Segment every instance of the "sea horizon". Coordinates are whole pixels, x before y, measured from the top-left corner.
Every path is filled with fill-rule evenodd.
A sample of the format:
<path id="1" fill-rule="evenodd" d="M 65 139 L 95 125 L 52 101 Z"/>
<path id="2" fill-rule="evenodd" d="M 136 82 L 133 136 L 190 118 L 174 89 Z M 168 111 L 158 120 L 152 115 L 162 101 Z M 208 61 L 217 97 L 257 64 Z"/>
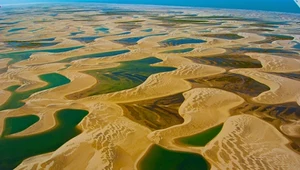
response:
<path id="1" fill-rule="evenodd" d="M 7 1 L 9 0 L 5 0 L 2 2 L 0 2 L 0 6 L 15 5 L 33 4 L 42 3 L 85 3 L 92 4 L 90 3 L 105 4 L 117 4 L 140 5 L 149 5 L 160 6 L 183 7 L 202 8 L 223 9 L 242 10 L 265 11 L 270 12 L 291 13 L 300 14 L 300 9 L 297 5 L 293 0 L 276 0 L 276 2 L 269 2 L 271 3 L 267 2 L 272 0 L 266 0 L 259 3 L 262 3 L 262 5 L 256 6 L 250 5 L 249 7 L 249 3 L 241 6 L 235 2 L 233 2 L 237 0 L 231 0 L 226 3 L 221 3 L 223 2 L 213 4 L 208 2 L 207 4 L 203 4 L 204 2 L 197 3 L 193 4 L 187 2 L 185 4 L 175 1 L 171 3 L 167 3 L 170 1 L 163 2 L 151 1 L 149 2 L 148 0 L 138 1 L 133 0 L 131 1 L 125 1 L 121 0 L 116 2 L 115 0 L 105 0 L 101 1 L 89 0 L 86 1 L 82 0 L 68 0 L 63 2 L 56 0 L 50 2 L 47 0 L 22 0 L 18 1 L 14 0 Z M 283 2 L 284 1 L 285 6 L 281 6 L 283 5 L 279 2 Z M 220 0 L 216 0 L 214 1 L 218 1 Z M 194 0 L 189 0 L 192 1 Z M 255 1 L 257 0 L 252 0 Z"/>

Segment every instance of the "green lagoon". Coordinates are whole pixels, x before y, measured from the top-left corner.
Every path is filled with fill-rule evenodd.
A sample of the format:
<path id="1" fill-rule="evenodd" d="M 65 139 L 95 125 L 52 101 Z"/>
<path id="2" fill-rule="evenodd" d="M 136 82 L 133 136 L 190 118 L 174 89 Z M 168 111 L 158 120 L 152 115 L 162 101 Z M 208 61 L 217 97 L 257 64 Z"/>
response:
<path id="1" fill-rule="evenodd" d="M 143 170 L 207 170 L 211 167 L 210 166 L 202 156 L 198 154 L 192 153 L 183 152 L 175 151 L 168 150 L 160 146 L 156 145 L 152 145 L 149 149 L 145 156 L 139 161 L 138 165 L 138 169 Z"/>
<path id="2" fill-rule="evenodd" d="M 176 142 L 186 145 L 195 146 L 204 146 L 208 143 L 215 137 L 217 136 L 222 129 L 223 125 L 224 124 L 220 124 L 220 125 L 213 127 L 200 133 L 190 136 L 177 139 Z"/>
<path id="3" fill-rule="evenodd" d="M 94 77 L 98 80 L 98 83 L 89 89 L 76 93 L 69 95 L 68 98 L 73 99 L 81 98 L 89 96 L 109 93 L 123 90 L 132 88 L 137 86 L 141 84 L 151 75 L 157 73 L 171 71 L 177 69 L 172 67 L 163 67 L 151 66 L 151 64 L 157 63 L 163 61 L 159 59 L 154 57 L 151 57 L 139 60 L 122 62 L 120 66 L 113 68 L 104 69 L 98 70 L 93 70 L 85 71 L 84 73 L 88 74 Z"/>
<path id="4" fill-rule="evenodd" d="M 17 166 L 25 159 L 33 156 L 50 152 L 54 151 L 71 139 L 82 132 L 76 128 L 77 124 L 81 122 L 81 121 L 89 112 L 85 110 L 65 109 L 59 111 L 55 114 L 57 125 L 49 130 L 42 133 L 27 136 L 17 137 L 6 137 L 0 138 L 0 170 L 12 170 Z"/>
<path id="5" fill-rule="evenodd" d="M 9 117 L 5 119 L 4 124 L 4 131 L 2 133 L 1 137 L 4 137 L 8 135 L 23 131 L 24 130 L 32 125 L 38 121 L 39 121 L 39 117 L 35 115 L 24 115 L 26 116 L 13 117 Z"/>
<path id="6" fill-rule="evenodd" d="M 41 80 L 42 80 L 48 83 L 46 86 L 39 88 L 27 91 L 21 92 L 15 91 L 21 86 L 19 85 L 15 85 L 5 89 L 11 92 L 11 96 L 10 97 L 5 103 L 0 106 L 0 111 L 2 110 L 11 109 L 15 109 L 20 107 L 24 105 L 25 104 L 22 100 L 26 99 L 32 95 L 33 94 L 37 92 L 52 88 L 64 85 L 70 82 L 71 81 L 67 78 L 57 73 L 48 73 L 50 74 L 46 74 L 39 76 Z"/>
<path id="7" fill-rule="evenodd" d="M 84 46 L 76 46 L 74 47 L 60 48 L 52 49 L 34 50 L 20 51 L 16 52 L 0 53 L 0 59 L 5 58 L 11 58 L 10 62 L 8 64 L 10 65 L 23 60 L 29 59 L 30 56 L 35 53 L 41 52 L 56 53 L 60 53 L 69 51 L 81 48 Z"/>

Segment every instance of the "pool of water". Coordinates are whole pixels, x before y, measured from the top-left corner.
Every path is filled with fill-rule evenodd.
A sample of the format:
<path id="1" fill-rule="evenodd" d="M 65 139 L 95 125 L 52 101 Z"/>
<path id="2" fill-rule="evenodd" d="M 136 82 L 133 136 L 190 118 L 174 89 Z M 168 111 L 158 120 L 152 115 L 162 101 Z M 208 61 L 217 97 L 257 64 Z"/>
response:
<path id="1" fill-rule="evenodd" d="M 76 46 L 74 47 L 61 48 L 51 49 L 35 50 L 31 50 L 15 52 L 4 53 L 0 53 L 0 59 L 5 58 L 10 58 L 13 60 L 10 60 L 8 64 L 13 64 L 20 61 L 28 59 L 31 55 L 38 52 L 42 52 L 57 53 L 65 52 L 81 48 L 84 46 Z"/>
<path id="2" fill-rule="evenodd" d="M 118 36 L 119 35 L 127 35 L 132 33 L 129 31 L 125 31 L 127 32 L 120 33 L 118 34 L 114 34 Z"/>
<path id="3" fill-rule="evenodd" d="M 225 73 L 217 75 L 201 78 L 190 79 L 189 81 L 196 84 L 193 85 L 196 87 L 201 87 L 216 88 L 221 89 L 235 93 L 236 93 L 241 96 L 247 98 L 255 97 L 264 92 L 269 90 L 271 89 L 267 86 L 254 80 L 254 79 L 239 74 L 229 73 Z"/>
<path id="4" fill-rule="evenodd" d="M 222 129 L 223 125 L 224 124 L 220 124 L 220 125 L 213 127 L 203 132 L 190 136 L 177 139 L 176 138 L 176 142 L 186 145 L 195 146 L 204 146 L 208 143 L 215 137 L 217 136 Z"/>
<path id="5" fill-rule="evenodd" d="M 200 39 L 188 38 L 171 38 L 173 39 L 168 39 L 160 42 L 161 45 L 166 46 L 175 46 L 185 44 L 195 44 L 207 42 L 205 41 Z"/>
<path id="6" fill-rule="evenodd" d="M 133 45 L 137 44 L 138 41 L 144 38 L 145 38 L 145 36 L 141 36 L 139 37 L 135 37 L 125 38 L 117 40 L 114 41 L 117 42 L 121 44 L 128 45 Z"/>
<path id="7" fill-rule="evenodd" d="M 223 39 L 230 40 L 235 40 L 243 38 L 245 38 L 236 34 L 205 34 L 200 36 L 210 37 Z"/>
<path id="8" fill-rule="evenodd" d="M 109 33 L 109 29 L 104 27 L 98 27 L 94 29 L 96 34 L 100 33 L 101 32 L 107 34 Z"/>
<path id="9" fill-rule="evenodd" d="M 211 167 L 210 166 L 206 160 L 200 155 L 199 154 L 184 152 L 180 152 L 168 150 L 160 146 L 156 145 L 152 145 L 144 157 L 142 157 L 138 164 L 138 169 L 143 170 L 207 170 Z"/>
<path id="10" fill-rule="evenodd" d="M 90 88 L 86 90 L 72 94 L 67 97 L 70 99 L 76 99 L 96 95 L 109 93 L 123 90 L 132 88 L 137 86 L 141 84 L 151 75 L 157 73 L 171 71 L 177 69 L 172 67 L 165 67 L 151 66 L 151 64 L 157 63 L 163 61 L 159 59 L 154 57 L 145 58 L 145 59 L 130 61 L 122 62 L 120 66 L 113 68 L 104 69 L 98 70 L 93 70 L 85 71 L 84 73 L 88 74 L 94 77 L 98 80 L 97 84 Z"/>
<path id="11" fill-rule="evenodd" d="M 8 41 L 4 43 L 6 44 L 6 45 L 11 48 L 33 48 L 48 47 L 53 46 L 59 44 L 59 42 L 47 42 L 31 41 Z"/>
<path id="12" fill-rule="evenodd" d="M 71 81 L 67 78 L 57 73 L 48 73 L 50 74 L 46 74 L 39 76 L 41 80 L 42 80 L 48 83 L 46 86 L 39 88 L 27 91 L 21 92 L 15 91 L 21 86 L 19 85 L 15 85 L 8 88 L 6 90 L 11 92 L 11 96 L 10 97 L 5 103 L 0 106 L 0 110 L 11 109 L 15 109 L 20 107 L 24 105 L 25 104 L 22 100 L 26 99 L 31 95 L 37 92 L 48 89 L 64 85 L 70 82 Z"/>
<path id="13" fill-rule="evenodd" d="M 189 52 L 195 49 L 193 48 L 185 48 L 183 49 L 172 50 L 161 52 L 164 53 L 184 53 Z"/>
<path id="14" fill-rule="evenodd" d="M 129 103 L 119 104 L 122 108 L 124 112 L 123 111 L 123 115 L 136 122 L 152 130 L 164 129 L 184 122 L 184 119 L 179 115 L 178 110 L 184 100 L 184 98 L 182 94 L 175 94 L 177 95 L 173 95 L 154 99 L 146 100 L 135 102 Z"/>
<path id="15" fill-rule="evenodd" d="M 267 39 L 265 39 L 261 41 L 253 42 L 256 44 L 271 43 L 275 41 L 282 40 L 293 40 L 294 38 L 295 37 L 285 35 L 275 34 L 262 34 L 262 36 L 263 36 Z"/>
<path id="16" fill-rule="evenodd" d="M 38 121 L 39 121 L 39 117 L 35 115 L 24 115 L 26 116 L 12 117 L 7 117 L 4 122 L 4 130 L 1 136 L 2 137 L 4 137 L 8 135 L 23 131 L 24 130 L 32 125 Z"/>
<path id="17" fill-rule="evenodd" d="M 8 137 L 0 138 L 0 170 L 12 170 L 25 159 L 33 156 L 46 153 L 51 152 L 57 149 L 69 140 L 81 133 L 81 131 L 76 128 L 77 124 L 89 113 L 85 110 L 65 109 L 59 111 L 55 114 L 57 126 L 55 126 L 49 130 L 38 134 L 20 137 Z"/>
<path id="18" fill-rule="evenodd" d="M 151 28 L 142 30 L 140 31 L 147 32 L 152 32 L 153 30 L 154 29 Z"/>
<path id="19" fill-rule="evenodd" d="M 108 57 L 114 56 L 127 53 L 131 51 L 129 50 L 126 49 L 122 50 L 113 51 L 105 52 L 97 53 L 85 55 L 80 56 L 72 57 L 59 61 L 60 62 L 70 62 L 81 59 L 93 58 L 97 58 Z"/>
<path id="20" fill-rule="evenodd" d="M 219 55 L 208 57 L 186 57 L 193 61 L 197 63 L 205 64 L 210 65 L 218 66 L 226 68 L 261 68 L 262 66 L 260 62 L 260 61 L 257 60 L 245 55 L 241 54 L 242 55 L 228 54 L 222 54 L 224 55 Z"/>
<path id="21" fill-rule="evenodd" d="M 85 43 L 89 43 L 95 41 L 95 39 L 100 38 L 100 36 L 85 36 L 87 37 L 82 37 L 70 38 L 73 40 L 79 41 Z"/>
<path id="22" fill-rule="evenodd" d="M 77 31 L 79 32 L 72 32 L 71 31 L 70 36 L 75 36 L 80 34 L 84 34 L 86 32 L 82 31 Z"/>
<path id="23" fill-rule="evenodd" d="M 13 28 L 9 30 L 7 31 L 9 32 L 16 32 L 27 29 L 28 28 Z"/>
<path id="24" fill-rule="evenodd" d="M 154 35 L 150 35 L 135 37 L 123 38 L 118 40 L 114 40 L 115 42 L 126 45 L 133 45 L 137 44 L 138 41 L 144 38 L 153 36 L 157 36 L 166 35 L 164 34 L 152 34 Z"/>
<path id="25" fill-rule="evenodd" d="M 292 47 L 296 49 L 299 50 L 300 50 L 300 43 L 297 43 L 297 44 Z"/>
<path id="26" fill-rule="evenodd" d="M 265 53 L 273 53 L 278 54 L 276 53 L 291 54 L 298 54 L 297 52 L 285 50 L 279 49 L 273 49 L 259 48 L 243 47 L 236 49 L 236 51 L 244 52 L 245 53 L 250 52 Z M 233 48 L 232 50 L 234 50 Z"/>

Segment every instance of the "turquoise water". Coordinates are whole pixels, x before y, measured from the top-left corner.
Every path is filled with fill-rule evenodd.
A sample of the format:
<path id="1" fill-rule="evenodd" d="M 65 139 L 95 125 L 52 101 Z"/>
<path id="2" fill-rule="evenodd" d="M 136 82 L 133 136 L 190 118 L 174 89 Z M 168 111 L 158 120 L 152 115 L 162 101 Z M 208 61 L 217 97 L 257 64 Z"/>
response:
<path id="1" fill-rule="evenodd" d="M 81 133 L 81 131 L 75 127 L 89 112 L 85 110 L 65 109 L 59 111 L 55 114 L 57 127 L 56 126 L 45 132 L 33 135 L 20 137 L 8 137 L 0 138 L 0 170 L 12 170 L 25 159 L 33 156 L 50 152 L 54 151 L 71 139 Z"/>
<path id="2" fill-rule="evenodd" d="M 139 161 L 138 165 L 138 169 L 141 170 L 208 170 L 210 166 L 202 156 L 194 153 L 182 152 L 180 152 L 168 150 L 160 146 L 156 145 L 152 145 L 149 149 L 145 156 Z"/>
<path id="3" fill-rule="evenodd" d="M 59 48 L 53 49 L 35 50 L 21 51 L 17 52 L 1 53 L 0 54 L 0 59 L 5 58 L 9 58 L 13 59 L 7 64 L 13 64 L 20 61 L 28 59 L 31 55 L 38 52 L 42 52 L 57 53 L 65 52 L 81 48 L 84 46 L 74 46 L 76 47 Z"/>
<path id="4" fill-rule="evenodd" d="M 117 40 L 114 41 L 125 45 L 133 45 L 137 44 L 138 41 L 146 37 L 147 36 L 143 36 L 139 37 L 135 37 L 125 38 Z"/>
<path id="5" fill-rule="evenodd" d="M 24 130 L 32 125 L 38 121 L 39 121 L 39 117 L 35 115 L 27 115 L 25 116 L 13 117 L 9 117 L 5 119 L 4 124 L 4 130 L 1 136 L 2 137 L 4 137 L 8 135 L 23 131 Z"/>
<path id="6" fill-rule="evenodd" d="M 297 44 L 292 47 L 296 49 L 299 50 L 300 50 L 300 43 L 297 43 Z"/>
<path id="7" fill-rule="evenodd" d="M 89 43 L 94 41 L 96 39 L 101 37 L 99 36 L 88 36 L 86 37 L 79 37 L 73 38 L 71 39 L 75 40 L 85 43 Z"/>
<path id="8" fill-rule="evenodd" d="M 75 36 L 79 34 L 84 34 L 84 31 L 79 31 L 75 32 L 71 32 L 70 35 L 71 36 Z"/>
<path id="9" fill-rule="evenodd" d="M 151 28 L 142 30 L 144 32 L 152 32 L 154 30 Z"/>
<path id="10" fill-rule="evenodd" d="M 97 34 L 101 32 L 107 34 L 109 33 L 109 29 L 104 27 L 98 27 L 96 28 L 95 29 L 95 33 Z"/>
<path id="11" fill-rule="evenodd" d="M 114 35 L 127 35 L 131 33 L 130 31 L 127 31 L 122 33 L 116 34 Z"/>
<path id="12" fill-rule="evenodd" d="M 184 0 L 186 1 L 178 0 L 167 0 L 163 1 L 159 0 L 102 0 L 101 3 L 114 3 L 137 4 L 152 4 L 161 5 L 182 6 L 201 7 L 218 8 L 241 9 L 256 10 L 275 11 L 295 13 L 300 13 L 299 8 L 293 0 L 242 0 L 244 1 L 238 0 L 226 0 L 228 1 L 220 0 Z M 39 0 L 2 0 L 0 4 L 7 4 L 15 2 L 19 3 L 40 2 Z M 89 2 L 101 2 L 94 0 L 68 0 L 68 2 L 80 2 L 84 3 Z M 63 2 L 60 0 L 46 0 L 46 2 Z M 63 10 L 57 10 L 57 12 L 63 11 Z M 83 10 L 76 10 L 80 12 Z M 75 10 L 71 12 L 76 12 Z"/>
<path id="13" fill-rule="evenodd" d="M 48 73 L 50 74 L 46 74 L 39 76 L 41 80 L 42 80 L 48 83 L 46 86 L 28 91 L 20 92 L 15 91 L 21 86 L 19 85 L 15 85 L 5 89 L 11 92 L 11 96 L 10 97 L 5 103 L 0 106 L 0 112 L 1 110 L 10 109 L 15 109 L 20 107 L 24 105 L 25 104 L 22 100 L 26 99 L 33 94 L 40 91 L 56 87 L 69 83 L 70 81 L 69 79 L 57 73 Z"/>
<path id="14" fill-rule="evenodd" d="M 121 50 L 113 51 L 98 53 L 91 54 L 79 56 L 69 58 L 59 61 L 60 62 L 70 62 L 81 59 L 94 58 L 98 58 L 107 57 L 114 56 L 127 53 L 131 51 L 126 49 L 125 50 Z"/>
<path id="15" fill-rule="evenodd" d="M 216 126 L 209 129 L 205 131 L 191 136 L 180 138 L 176 140 L 177 142 L 182 143 L 187 145 L 196 146 L 204 146 L 211 141 L 214 137 L 218 135 L 221 130 L 222 130 L 223 124 Z"/>
<path id="16" fill-rule="evenodd" d="M 195 49 L 193 48 L 185 48 L 183 49 L 173 50 L 161 52 L 164 53 L 184 53 L 189 52 Z"/>
<path id="17" fill-rule="evenodd" d="M 125 45 L 133 45 L 137 44 L 138 41 L 144 38 L 154 36 L 158 36 L 165 35 L 167 34 L 154 34 L 150 35 L 135 37 L 124 38 L 117 40 L 114 41 Z"/>
<path id="18" fill-rule="evenodd" d="M 29 31 L 32 32 L 32 33 L 43 29 L 45 28 L 37 28 L 39 29 L 34 29 Z"/>
<path id="19" fill-rule="evenodd" d="M 207 41 L 205 41 L 200 39 L 188 38 L 171 38 L 173 39 L 168 39 L 160 42 L 160 44 L 162 44 L 164 46 L 175 46 L 185 44 L 190 44 L 203 43 Z"/>
<path id="20" fill-rule="evenodd" d="M 7 31 L 10 32 L 16 32 L 27 29 L 25 28 L 14 28 Z"/>

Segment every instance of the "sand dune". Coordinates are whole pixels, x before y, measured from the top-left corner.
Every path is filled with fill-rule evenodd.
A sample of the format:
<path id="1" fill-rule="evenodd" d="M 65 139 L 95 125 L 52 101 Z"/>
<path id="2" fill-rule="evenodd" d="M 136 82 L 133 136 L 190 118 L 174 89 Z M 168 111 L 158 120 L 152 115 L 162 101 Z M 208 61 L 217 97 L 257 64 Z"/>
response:
<path id="1" fill-rule="evenodd" d="M 69 169 L 111 169 L 115 170 L 120 169 L 130 170 L 134 169 L 134 164 L 147 147 L 152 143 L 145 137 L 150 131 L 146 128 L 137 124 L 122 116 L 122 109 L 115 104 L 105 103 L 97 103 L 97 104 L 89 106 L 91 113 L 81 122 L 79 126 L 84 132 L 71 140 L 54 152 L 50 154 L 25 160 L 25 161 L 15 169 L 38 169 L 42 168 Z M 139 141 L 139 145 L 136 145 L 136 143 L 131 141 Z M 62 163 L 61 160 L 65 160 Z"/>
<path id="2" fill-rule="evenodd" d="M 229 92 L 217 89 L 209 88 L 196 88 L 198 89 L 193 89 L 184 93 L 185 100 L 179 109 L 179 113 L 184 119 L 184 124 L 178 125 L 162 130 L 155 131 L 151 133 L 148 137 L 154 142 L 163 146 L 170 148 L 172 145 L 173 139 L 185 136 L 189 136 L 203 131 L 224 122 L 230 115 L 229 110 L 243 103 L 244 101 L 241 97 Z"/>
<path id="3" fill-rule="evenodd" d="M 300 104 L 300 91 L 299 93 L 300 82 L 298 81 L 267 73 L 256 71 L 252 69 L 234 69 L 236 70 L 231 70 L 230 72 L 247 76 L 251 78 L 270 87 L 270 90 L 262 93 L 256 97 L 252 98 L 252 100 L 259 103 L 270 104 L 275 104 L 291 102 L 297 102 L 299 106 Z"/>
<path id="4" fill-rule="evenodd" d="M 267 54 L 251 53 L 246 53 L 247 56 L 248 54 L 251 58 L 256 59 L 260 61 L 263 67 L 260 69 L 259 69 L 260 71 L 271 72 L 283 73 L 294 72 L 300 71 L 300 60 L 292 58 L 283 57 L 274 55 Z"/>
<path id="5" fill-rule="evenodd" d="M 231 117 L 225 122 L 220 134 L 207 145 L 205 147 L 203 154 L 208 161 L 216 167 L 212 169 L 271 169 L 294 170 L 298 169 L 300 165 L 300 155 L 292 151 L 286 146 L 289 142 L 276 128 L 260 119 L 249 115 L 240 115 Z"/>

